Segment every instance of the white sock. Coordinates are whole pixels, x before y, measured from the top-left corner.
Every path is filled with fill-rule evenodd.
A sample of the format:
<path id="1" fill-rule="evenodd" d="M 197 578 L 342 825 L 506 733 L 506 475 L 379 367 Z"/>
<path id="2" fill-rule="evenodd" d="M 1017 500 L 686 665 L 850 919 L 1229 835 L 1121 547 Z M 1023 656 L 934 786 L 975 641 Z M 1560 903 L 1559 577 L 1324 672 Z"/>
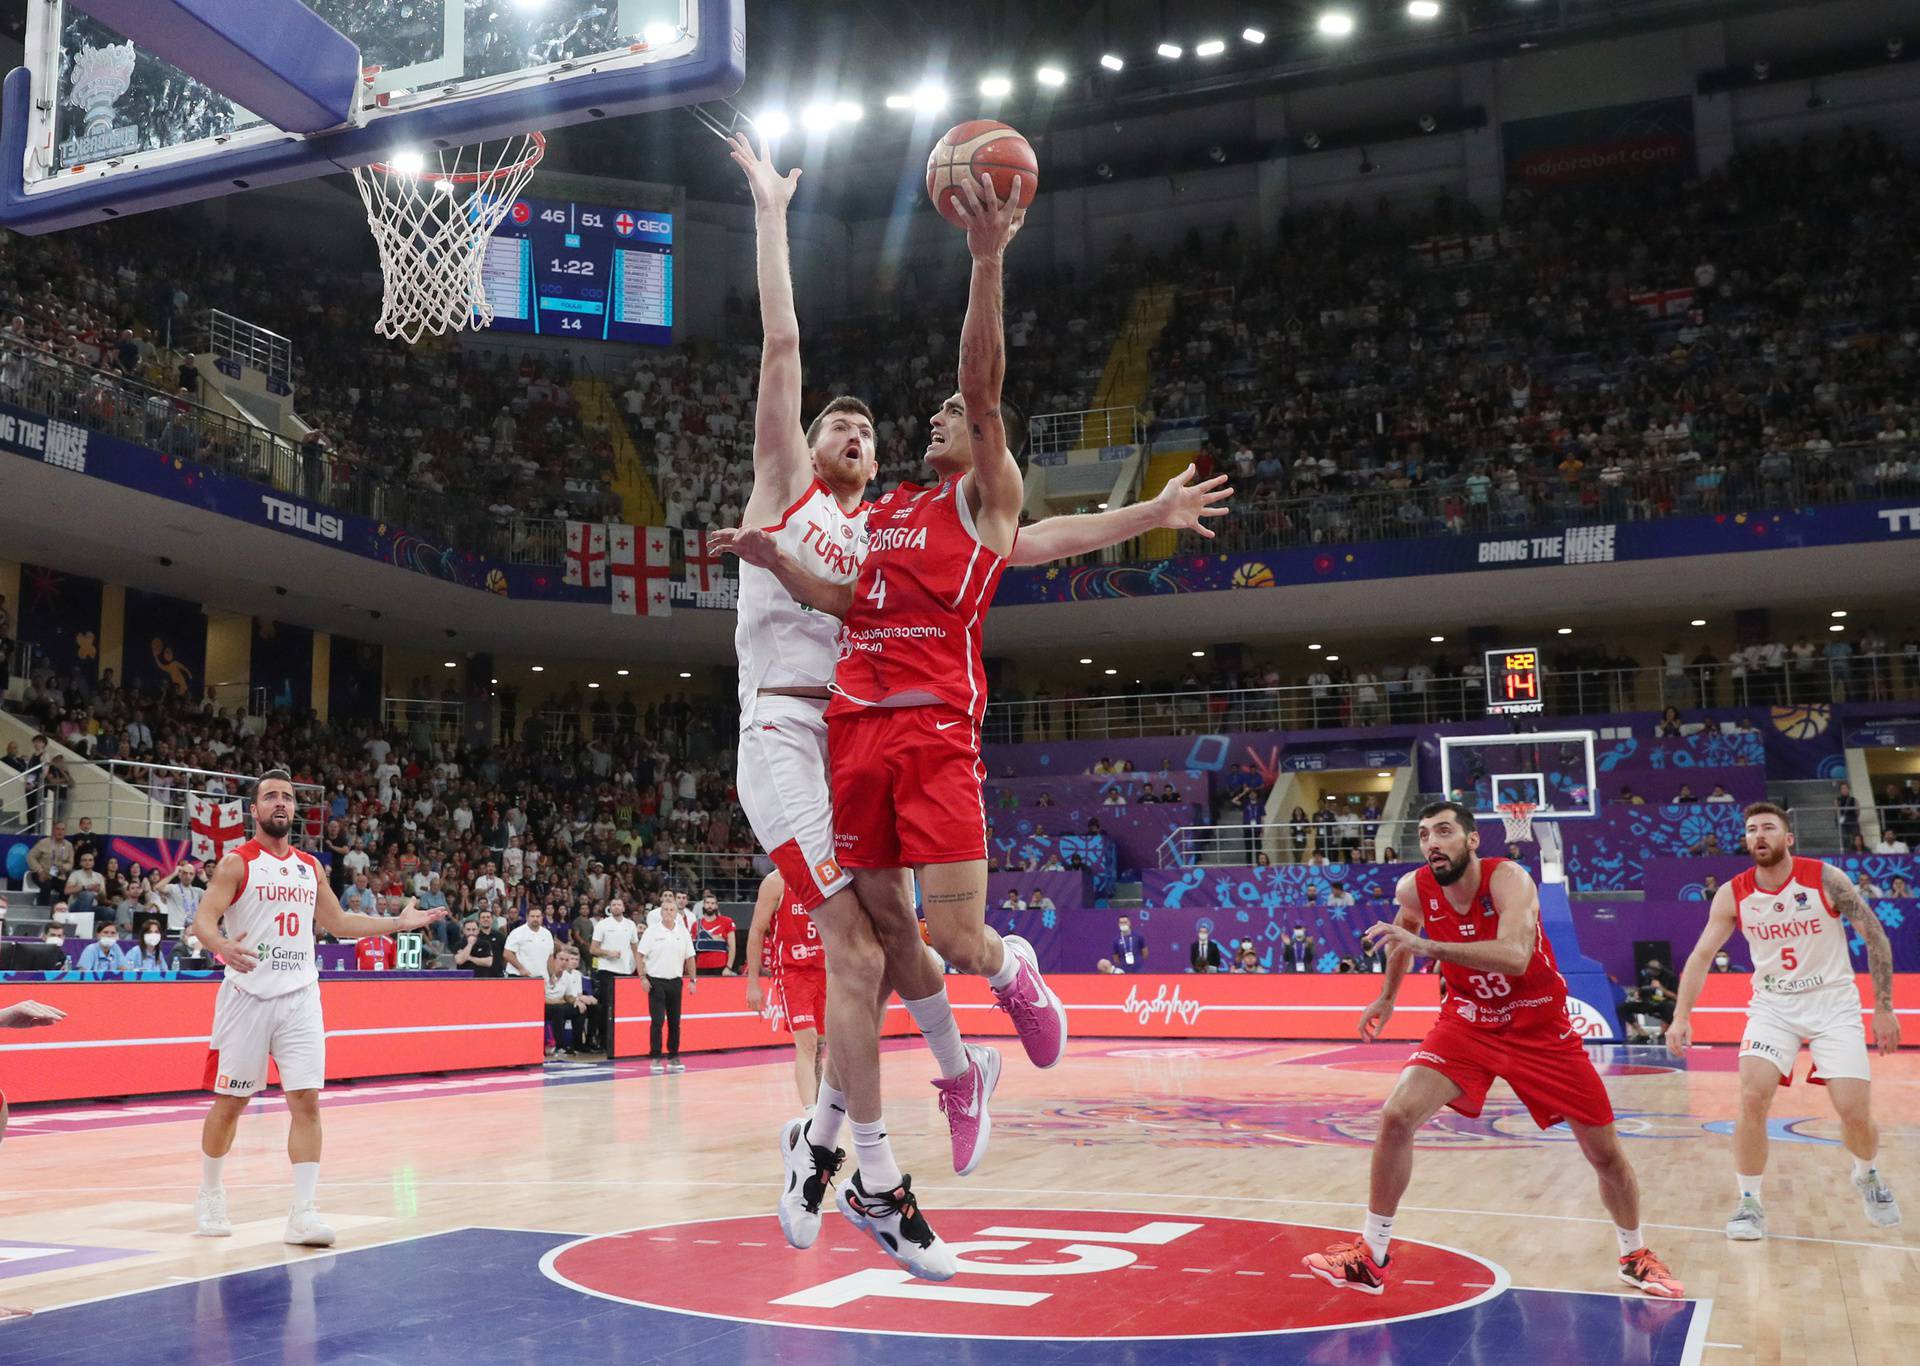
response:
<path id="1" fill-rule="evenodd" d="M 1852 1160 L 1852 1175 L 1856 1181 L 1865 1179 L 1877 1170 L 1874 1159 L 1865 1159 L 1855 1156 Z"/>
<path id="2" fill-rule="evenodd" d="M 307 1206 L 315 1203 L 316 1197 L 319 1166 L 318 1162 L 292 1163 L 294 1191 L 294 1204 L 296 1208 Z"/>
<path id="3" fill-rule="evenodd" d="M 849 1120 L 862 1187 L 872 1194 L 891 1192 L 901 1184 L 902 1174 L 889 1144 L 883 1119 L 867 1123 Z"/>
<path id="4" fill-rule="evenodd" d="M 1757 1201 L 1761 1198 L 1762 1183 L 1763 1179 L 1762 1175 L 1749 1175 L 1735 1174 L 1741 1198 L 1751 1198 Z"/>
<path id="5" fill-rule="evenodd" d="M 1369 1211 L 1366 1216 L 1362 1237 L 1376 1263 L 1384 1265 L 1386 1261 L 1391 1231 L 1394 1221 L 1393 1216 L 1382 1216 Z"/>
<path id="6" fill-rule="evenodd" d="M 1005 946 L 1005 940 L 1000 940 L 1004 958 L 1001 967 L 987 978 L 989 986 L 997 991 L 1002 990 L 1011 985 L 1018 973 L 1021 962 L 1018 956 Z"/>
<path id="7" fill-rule="evenodd" d="M 966 1049 L 946 992 L 943 986 L 937 993 L 925 998 L 909 1000 L 903 998 L 902 1003 L 913 1018 L 935 1058 L 943 1077 L 950 1079 L 967 1073 L 969 1065 Z"/>
<path id="8" fill-rule="evenodd" d="M 1615 1226 L 1615 1230 L 1621 1257 L 1625 1257 L 1644 1248 L 1646 1244 L 1642 1230 L 1638 1227 L 1631 1229 Z"/>
<path id="9" fill-rule="evenodd" d="M 810 1142 L 830 1150 L 834 1148 L 847 1117 L 845 1095 L 823 1079 L 819 1083 L 816 1103 L 808 1128 L 808 1138 Z"/>
<path id="10" fill-rule="evenodd" d="M 213 1157 L 202 1153 L 202 1172 L 200 1190 L 208 1192 L 217 1192 L 224 1189 L 223 1173 L 225 1157 Z"/>

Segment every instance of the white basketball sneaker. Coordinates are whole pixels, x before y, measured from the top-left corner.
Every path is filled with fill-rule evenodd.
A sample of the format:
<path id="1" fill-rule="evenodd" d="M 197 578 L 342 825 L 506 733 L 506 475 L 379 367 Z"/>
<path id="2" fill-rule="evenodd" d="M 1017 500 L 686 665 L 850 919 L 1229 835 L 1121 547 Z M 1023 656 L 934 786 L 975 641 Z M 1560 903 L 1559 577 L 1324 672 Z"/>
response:
<path id="1" fill-rule="evenodd" d="M 953 1279 L 959 1268 L 954 1255 L 928 1224 L 911 1191 L 910 1177 L 904 1176 L 898 1188 L 884 1193 L 869 1193 L 857 1171 L 851 1181 L 840 1188 L 837 1199 L 840 1210 L 855 1226 L 867 1232 L 891 1258 L 917 1278 L 939 1282 Z"/>
<path id="2" fill-rule="evenodd" d="M 229 1237 L 233 1233 L 226 1206 L 226 1192 L 222 1189 L 213 1191 L 201 1190 L 197 1195 L 195 1209 L 198 1237 Z"/>
<path id="3" fill-rule="evenodd" d="M 1765 1216 L 1760 1202 L 1757 1198 L 1743 1196 L 1733 1215 L 1726 1224 L 1726 1236 L 1732 1241 L 1756 1241 L 1764 1239 L 1766 1235 Z"/>
<path id="4" fill-rule="evenodd" d="M 1861 1195 L 1866 1214 L 1871 1224 L 1881 1228 L 1898 1226 L 1901 1222 L 1901 1212 L 1890 1188 L 1877 1170 L 1870 1170 L 1866 1176 L 1854 1179 L 1854 1186 Z"/>
<path id="5" fill-rule="evenodd" d="M 803 1115 L 785 1126 L 780 1136 L 779 1146 L 784 1167 L 785 1182 L 777 1207 L 778 1218 L 787 1241 L 796 1249 L 808 1249 L 816 1239 L 820 1228 L 822 1203 L 845 1158 L 844 1151 L 814 1145 L 809 1138 L 809 1118 Z"/>
<path id="6" fill-rule="evenodd" d="M 335 1243 L 335 1231 L 319 1219 L 315 1204 L 310 1203 L 293 1207 L 291 1211 L 282 1240 L 288 1244 L 315 1247 L 330 1247 Z"/>

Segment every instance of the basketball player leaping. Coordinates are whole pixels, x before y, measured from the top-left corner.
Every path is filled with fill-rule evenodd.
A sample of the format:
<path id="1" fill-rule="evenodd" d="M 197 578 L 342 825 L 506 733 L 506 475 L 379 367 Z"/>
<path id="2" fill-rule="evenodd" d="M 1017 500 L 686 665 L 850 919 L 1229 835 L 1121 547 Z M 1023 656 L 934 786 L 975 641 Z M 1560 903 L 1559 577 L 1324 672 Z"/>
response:
<path id="1" fill-rule="evenodd" d="M 1666 1040 L 1672 1054 L 1683 1057 L 1692 1041 L 1691 1014 L 1715 954 L 1737 928 L 1746 936 L 1753 962 L 1752 993 L 1739 1057 L 1740 1105 L 1733 1143 L 1739 1202 L 1725 1229 L 1729 1239 L 1750 1241 L 1766 1236 L 1760 1188 L 1768 1154 L 1767 1118 L 1777 1089 L 1790 1084 L 1800 1046 L 1807 1043 L 1813 1060 L 1808 1080 L 1824 1086 L 1841 1123 L 1843 1144 L 1851 1155 L 1853 1180 L 1871 1225 L 1888 1228 L 1900 1223 L 1899 1205 L 1875 1164 L 1879 1138 L 1871 1107 L 1869 1058 L 1844 921 L 1849 922 L 1865 943 L 1875 998 L 1874 1035 L 1880 1052 L 1891 1055 L 1899 1046 L 1900 1030 L 1892 995 L 1892 950 L 1884 928 L 1845 872 L 1818 859 L 1793 856 L 1794 837 L 1786 810 L 1761 801 L 1745 808 L 1745 840 L 1754 865 L 1717 890 L 1704 929 L 1684 970 Z"/>
<path id="2" fill-rule="evenodd" d="M 446 909 L 421 910 L 410 899 L 397 919 L 344 912 L 318 860 L 288 843 L 297 808 L 291 776 L 275 768 L 255 779 L 252 800 L 256 836 L 222 858 L 194 917 L 192 933 L 227 966 L 214 1011 L 206 1078 L 216 1096 L 202 1126 L 202 1180 L 195 1208 L 201 1236 L 229 1237 L 223 1170 L 242 1111 L 265 1086 L 269 1057 L 277 1065 L 291 1121 L 287 1152 L 293 1165 L 294 1200 L 283 1238 L 290 1245 L 331 1246 L 335 1235 L 316 1215 L 315 1202 L 322 1137 L 317 1099 L 325 1076 L 325 1046 L 315 946 L 315 926 L 341 938 L 417 930 L 447 915 Z"/>
<path id="3" fill-rule="evenodd" d="M 826 970 L 818 932 L 802 904 L 787 893 L 779 872 L 767 874 L 760 885 L 746 943 L 747 1003 L 752 1010 L 766 1012 L 770 1000 L 760 982 L 764 974 L 771 982 L 771 1018 L 792 1033 L 795 1049 L 795 1081 L 803 1110 L 816 1105 L 825 1039 Z"/>
<path id="4" fill-rule="evenodd" d="M 1474 819 L 1467 807 L 1450 801 L 1431 804 L 1420 812 L 1418 834 L 1424 866 L 1398 880 L 1396 920 L 1370 926 L 1363 937 L 1369 946 L 1385 944 L 1389 957 L 1381 995 L 1361 1016 L 1360 1037 L 1371 1042 L 1390 1019 L 1400 984 L 1416 955 L 1436 959 L 1446 989 L 1442 1015 L 1409 1059 L 1383 1109 L 1373 1152 L 1368 1213 L 1360 1237 L 1302 1259 L 1309 1271 L 1331 1284 L 1378 1296 L 1387 1289 L 1391 1224 L 1411 1176 L 1414 1133 L 1444 1105 L 1477 1118 L 1493 1079 L 1505 1079 L 1543 1130 L 1565 1120 L 1595 1172 L 1619 1242 L 1619 1278 L 1653 1296 L 1678 1299 L 1683 1287 L 1646 1245 L 1640 1226 L 1638 1180 L 1618 1141 L 1608 1094 L 1568 1017 L 1565 985 L 1539 921 L 1538 891 L 1524 867 L 1503 858 L 1480 859 Z"/>
<path id="5" fill-rule="evenodd" d="M 984 1155 L 990 1133 L 988 1103 L 1000 1070 L 997 1051 L 963 1043 L 946 995 L 940 960 L 919 940 L 909 891 L 887 893 L 905 920 L 890 921 L 884 967 L 874 937 L 875 918 L 863 911 L 837 858 L 823 716 L 858 566 L 867 554 L 866 509 L 858 500 L 873 472 L 871 414 L 857 399 L 835 399 L 803 438 L 799 430 L 799 349 L 786 256 L 785 207 L 799 172 L 782 176 L 741 137 L 732 151 L 753 189 L 759 238 L 764 347 L 755 437 L 755 488 L 742 529 L 716 535 L 716 544 L 743 559 L 737 642 L 742 706 L 739 789 L 743 808 L 793 896 L 808 910 L 821 934 L 828 969 L 827 1030 L 834 1040 L 813 1112 L 787 1124 L 779 1139 L 786 1175 L 779 1213 L 790 1243 L 806 1248 L 817 1235 L 821 1201 L 843 1158 L 834 1143 L 848 1121 L 870 1185 L 896 1192 L 881 1245 L 914 1274 L 945 1280 L 953 1264 L 923 1221 L 888 1145 L 881 1117 L 878 1050 L 880 1014 L 891 980 L 942 1070 L 939 1102 L 949 1124 L 954 1169 L 969 1174 Z M 1103 548 L 1160 526 L 1212 535 L 1203 522 L 1225 514 L 1224 477 L 1195 484 L 1191 468 L 1152 502 L 1103 514 L 1049 519 L 1023 537 L 1021 564 Z M 937 435 L 936 448 L 968 451 L 966 434 Z M 944 414 L 933 419 L 937 433 L 953 425 Z"/>

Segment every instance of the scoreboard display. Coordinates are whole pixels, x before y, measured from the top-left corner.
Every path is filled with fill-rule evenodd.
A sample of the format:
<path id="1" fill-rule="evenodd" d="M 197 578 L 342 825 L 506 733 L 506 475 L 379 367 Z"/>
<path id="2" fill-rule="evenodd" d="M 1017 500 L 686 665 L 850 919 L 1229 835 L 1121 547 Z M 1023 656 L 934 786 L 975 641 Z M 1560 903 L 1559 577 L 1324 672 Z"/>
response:
<path id="1" fill-rule="evenodd" d="M 1487 712 L 1494 715 L 1536 713 L 1545 709 L 1539 650 L 1535 647 L 1488 650 L 1485 654 L 1485 679 L 1487 691 Z"/>
<path id="2" fill-rule="evenodd" d="M 494 314 L 491 331 L 666 346 L 672 342 L 674 284 L 673 215 L 614 206 L 525 198 L 516 199 L 490 241 L 483 264 L 483 285 Z"/>

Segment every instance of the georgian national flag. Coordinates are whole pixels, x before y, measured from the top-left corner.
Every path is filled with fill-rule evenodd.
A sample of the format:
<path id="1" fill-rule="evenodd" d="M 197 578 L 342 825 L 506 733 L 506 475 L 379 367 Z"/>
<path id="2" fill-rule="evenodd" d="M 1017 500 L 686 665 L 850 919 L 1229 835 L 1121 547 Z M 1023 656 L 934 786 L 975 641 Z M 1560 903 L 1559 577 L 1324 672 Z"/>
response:
<path id="1" fill-rule="evenodd" d="M 689 589 L 697 593 L 712 592 L 724 585 L 723 563 L 721 554 L 711 546 L 710 533 L 703 530 L 687 530 L 682 533 L 685 580 Z"/>
<path id="2" fill-rule="evenodd" d="M 672 561 L 672 530 L 664 527 L 638 528 L 615 524 L 610 528 L 609 553 L 610 606 L 615 615 L 671 616 L 671 602 L 668 586 Z"/>
<path id="3" fill-rule="evenodd" d="M 606 583 L 607 563 L 607 528 L 606 524 L 569 521 L 565 523 L 566 539 L 563 582 L 569 586 L 596 587 Z"/>
<path id="4" fill-rule="evenodd" d="M 1629 294 L 1629 303 L 1650 319 L 1659 319 L 1684 317 L 1693 306 L 1693 291 L 1690 286 L 1663 290 L 1648 290 Z"/>
<path id="5" fill-rule="evenodd" d="M 196 861 L 213 863 L 217 861 L 232 849 L 245 842 L 246 834 L 240 800 L 191 793 L 188 800 L 191 855 Z"/>

